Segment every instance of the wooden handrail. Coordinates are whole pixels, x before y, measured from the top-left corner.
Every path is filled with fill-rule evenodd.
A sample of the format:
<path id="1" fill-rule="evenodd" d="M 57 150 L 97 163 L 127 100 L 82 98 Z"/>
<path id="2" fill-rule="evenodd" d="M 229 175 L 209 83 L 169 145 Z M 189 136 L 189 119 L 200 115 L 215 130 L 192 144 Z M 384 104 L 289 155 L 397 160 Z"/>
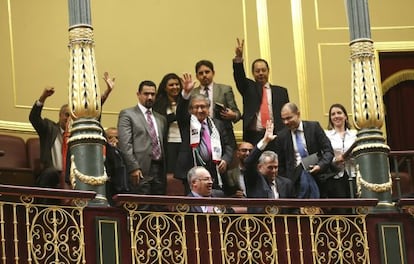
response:
<path id="1" fill-rule="evenodd" d="M 315 207 L 328 208 L 342 208 L 365 207 L 373 207 L 377 205 L 378 201 L 377 199 L 269 199 L 247 198 L 243 199 L 235 198 L 212 198 L 207 197 L 205 198 L 181 196 L 164 196 L 144 195 L 122 194 L 113 195 L 113 200 L 119 205 L 130 202 L 142 204 L 160 204 L 164 205 L 171 204 L 205 205 L 241 206 L 248 207 L 262 207 L 272 205 L 283 208 Z"/>
<path id="2" fill-rule="evenodd" d="M 390 151 L 389 154 L 391 156 L 414 156 L 414 150 L 405 150 L 401 151 Z"/>
<path id="3" fill-rule="evenodd" d="M 44 188 L 38 187 L 31 187 L 11 185 L 0 184 L 0 194 L 3 196 L 18 196 L 25 195 L 37 197 L 42 198 L 65 199 L 92 199 L 96 197 L 96 192 L 92 191 L 71 190 L 63 189 Z"/>

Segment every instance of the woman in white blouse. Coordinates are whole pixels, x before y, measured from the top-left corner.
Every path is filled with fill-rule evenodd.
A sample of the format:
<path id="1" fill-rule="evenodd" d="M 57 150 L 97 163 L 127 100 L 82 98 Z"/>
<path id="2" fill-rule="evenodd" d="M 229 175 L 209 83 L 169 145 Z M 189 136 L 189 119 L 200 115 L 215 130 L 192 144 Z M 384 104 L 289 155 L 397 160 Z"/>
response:
<path id="1" fill-rule="evenodd" d="M 330 140 L 335 156 L 332 162 L 332 171 L 337 172 L 333 176 L 329 178 L 322 184 L 321 197 L 328 198 L 345 198 L 350 197 L 350 189 L 348 171 L 347 173 L 345 164 L 348 160 L 344 157 L 344 153 L 352 146 L 356 139 L 356 133 L 352 129 L 351 131 L 347 112 L 344 106 L 340 104 L 332 104 L 329 110 L 329 120 L 328 131 L 326 131 L 326 135 Z"/>

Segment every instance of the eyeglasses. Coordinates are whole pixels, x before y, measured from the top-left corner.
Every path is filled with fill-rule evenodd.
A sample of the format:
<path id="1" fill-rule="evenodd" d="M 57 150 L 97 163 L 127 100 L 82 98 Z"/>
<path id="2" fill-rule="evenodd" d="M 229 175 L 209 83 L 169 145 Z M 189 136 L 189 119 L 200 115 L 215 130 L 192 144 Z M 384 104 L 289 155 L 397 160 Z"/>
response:
<path id="1" fill-rule="evenodd" d="M 201 108 L 199 109 L 204 110 L 208 108 L 208 106 L 206 105 L 196 105 L 192 106 L 192 109 L 198 109 Z"/>
<path id="2" fill-rule="evenodd" d="M 207 182 L 208 182 L 212 181 L 211 182 L 213 181 L 212 178 L 199 178 L 195 180 L 197 180 Z"/>

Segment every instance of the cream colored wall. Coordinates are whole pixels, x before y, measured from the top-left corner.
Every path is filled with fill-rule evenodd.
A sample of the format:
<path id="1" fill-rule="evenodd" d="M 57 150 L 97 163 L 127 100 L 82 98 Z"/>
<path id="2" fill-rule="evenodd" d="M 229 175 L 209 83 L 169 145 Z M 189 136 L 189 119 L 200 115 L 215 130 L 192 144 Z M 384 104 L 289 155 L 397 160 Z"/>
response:
<path id="1" fill-rule="evenodd" d="M 299 104 L 304 118 L 318 120 L 325 126 L 329 105 L 336 102 L 342 103 L 350 110 L 351 103 L 349 51 L 348 46 L 349 38 L 344 1 L 340 0 L 224 0 L 183 0 L 175 1 L 167 0 L 147 1 L 125 0 L 92 0 L 92 20 L 96 45 L 95 50 L 101 90 L 106 89 L 101 77 L 104 71 L 109 71 L 116 79 L 116 87 L 103 108 L 102 124 L 106 127 L 116 125 L 119 110 L 134 105 L 137 101 L 135 93 L 138 83 L 145 78 L 158 83 L 166 72 L 194 72 L 194 63 L 200 59 L 208 59 L 214 62 L 216 72 L 215 81 L 232 85 L 240 108 L 242 103 L 233 81 L 231 63 L 233 57 L 236 37 L 246 38 L 246 67 L 249 73 L 251 61 L 260 56 L 270 60 L 272 82 L 289 88 L 290 100 Z M 27 119 L 31 106 L 46 85 L 54 85 L 57 94 L 47 100 L 44 115 L 56 121 L 58 108 L 68 99 L 68 18 L 67 1 L 45 0 L 0 0 L 0 85 L 2 93 L 0 100 L 0 133 L 16 133 L 25 137 L 36 135 Z M 409 12 L 414 6 L 411 0 L 373 1 L 369 2 L 373 40 L 381 45 L 381 49 L 401 49 L 414 46 L 411 41 L 414 32 L 414 19 Z M 263 12 L 262 7 L 266 7 L 267 17 L 260 14 L 259 18 L 268 20 L 268 35 L 262 27 L 258 29 L 258 11 Z M 241 121 L 235 127 L 236 135 L 241 136 Z"/>

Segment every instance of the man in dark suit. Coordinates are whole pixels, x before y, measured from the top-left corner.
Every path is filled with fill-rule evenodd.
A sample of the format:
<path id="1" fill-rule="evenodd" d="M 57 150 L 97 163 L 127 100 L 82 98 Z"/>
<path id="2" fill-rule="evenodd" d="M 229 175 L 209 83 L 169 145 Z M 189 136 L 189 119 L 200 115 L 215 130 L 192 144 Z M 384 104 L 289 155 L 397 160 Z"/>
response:
<path id="1" fill-rule="evenodd" d="M 238 198 L 247 197 L 245 183 L 244 179 L 245 167 L 245 163 L 244 165 L 245 160 L 252 151 L 254 146 L 248 142 L 242 142 L 237 146 L 236 157 L 239 163 L 233 168 L 227 171 L 227 175 L 224 186 L 226 196 Z"/>
<path id="2" fill-rule="evenodd" d="M 236 86 L 243 99 L 244 112 L 243 115 L 243 140 L 251 143 L 254 145 L 263 137 L 267 120 L 272 120 L 274 124 L 274 133 L 283 129 L 283 123 L 280 114 L 282 106 L 289 101 L 288 93 L 286 88 L 279 86 L 269 84 L 269 67 L 267 62 L 263 59 L 256 59 L 252 64 L 252 73 L 254 77 L 254 81 L 246 77 L 246 75 L 243 64 L 243 49 L 244 41 L 237 40 L 238 44 L 236 48 L 236 55 L 233 61 L 233 73 Z"/>
<path id="3" fill-rule="evenodd" d="M 192 168 L 188 171 L 187 178 L 188 184 L 189 182 L 190 191 L 187 196 L 192 197 L 212 197 L 212 192 L 213 180 L 209 172 L 204 167 L 198 166 Z M 212 212 L 211 207 L 205 206 L 190 206 L 190 212 L 199 213 L 203 213 Z"/>
<path id="4" fill-rule="evenodd" d="M 286 198 L 294 198 L 295 196 L 293 185 L 290 179 L 278 176 L 278 166 L 279 168 L 278 155 L 272 151 L 264 151 L 268 144 L 275 139 L 276 135 L 273 134 L 273 125 L 271 121 L 267 121 L 266 130 L 263 139 L 259 141 L 245 161 L 245 166 L 246 170 L 245 175 L 246 189 L 248 198 L 267 198 L 271 199 Z M 263 208 L 253 207 L 255 208 L 248 208 L 248 213 L 263 213 Z"/>
<path id="5" fill-rule="evenodd" d="M 188 194 L 189 190 L 187 179 L 187 173 L 193 166 L 203 166 L 209 171 L 213 179 L 214 196 L 224 196 L 222 189 L 223 178 L 227 170 L 227 166 L 231 163 L 235 146 L 235 141 L 234 136 L 228 134 L 224 123 L 220 120 L 209 117 L 210 100 L 202 94 L 195 94 L 190 97 L 194 84 L 190 74 L 184 74 L 184 87 L 178 100 L 177 109 L 177 119 L 182 139 L 180 150 L 178 155 L 176 171 L 174 177 L 182 180 Z M 203 140 L 205 134 L 206 139 Z"/>
<path id="6" fill-rule="evenodd" d="M 112 196 L 119 193 L 130 193 L 129 175 L 122 155 L 118 147 L 118 129 L 114 127 L 110 127 L 105 130 L 105 136 L 107 141 L 105 145 L 106 149 L 106 157 L 104 163 L 107 175 L 110 179 L 106 184 L 106 195 L 108 200 L 111 205 L 113 204 Z"/>
<path id="7" fill-rule="evenodd" d="M 29 117 L 30 122 L 38 134 L 40 142 L 40 156 L 42 172 L 41 173 L 36 180 L 37 185 L 41 187 L 56 188 L 59 186 L 60 177 L 62 170 L 62 152 L 63 134 L 67 122 L 70 116 L 69 107 L 67 104 L 61 106 L 59 113 L 59 122 L 54 122 L 46 118 L 42 119 L 41 115 L 44 104 L 47 98 L 53 95 L 55 91 L 53 87 L 46 87 L 43 91 L 39 99 L 35 103 L 32 108 Z"/>
<path id="8" fill-rule="evenodd" d="M 275 141 L 275 150 L 279 157 L 279 174 L 292 180 L 295 185 L 298 198 L 319 198 L 319 190 L 317 186 L 315 191 L 315 178 L 317 179 L 319 173 L 324 172 L 329 166 L 334 156 L 333 150 L 330 141 L 327 137 L 319 122 L 313 121 L 302 121 L 300 117 L 300 112 L 295 103 L 287 103 L 282 107 L 281 116 L 286 127 L 279 132 Z M 305 171 L 301 164 L 303 159 L 315 153 L 318 155 L 318 161 Z M 305 154 L 301 154 L 301 149 L 304 149 Z"/>
<path id="9" fill-rule="evenodd" d="M 166 190 L 166 180 L 165 165 L 166 159 L 164 145 L 167 133 L 167 126 L 165 117 L 151 110 L 155 98 L 156 90 L 156 85 L 151 81 L 144 81 L 140 83 L 137 93 L 138 103 L 136 106 L 122 110 L 119 115 L 118 123 L 119 147 L 124 159 L 130 178 L 131 184 L 130 188 L 132 193 L 139 194 L 152 194 L 156 195 L 165 194 Z"/>

